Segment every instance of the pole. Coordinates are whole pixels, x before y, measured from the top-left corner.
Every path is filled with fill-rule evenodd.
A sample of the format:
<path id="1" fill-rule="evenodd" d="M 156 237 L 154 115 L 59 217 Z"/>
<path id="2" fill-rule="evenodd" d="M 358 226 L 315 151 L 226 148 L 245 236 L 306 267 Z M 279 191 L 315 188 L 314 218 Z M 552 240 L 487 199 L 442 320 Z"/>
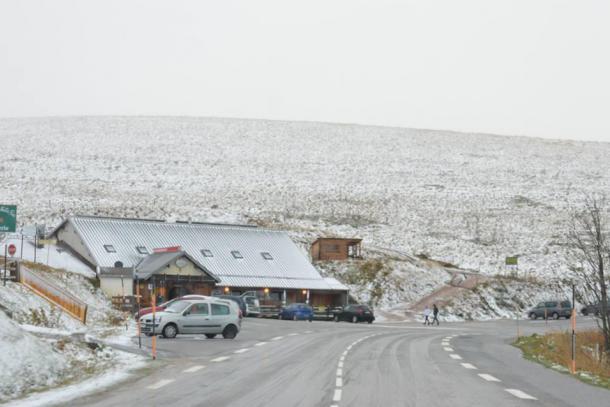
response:
<path id="1" fill-rule="evenodd" d="M 156 361 L 156 337 L 155 328 L 156 308 L 156 300 L 154 286 L 153 284 L 152 297 L 152 359 Z"/>
<path id="2" fill-rule="evenodd" d="M 140 299 L 139 282 L 136 276 L 136 290 L 137 310 L 137 326 L 138 338 L 139 348 L 141 349 L 142 344 L 141 341 L 141 335 L 140 314 Z"/>
<path id="3" fill-rule="evenodd" d="M 23 231 L 23 227 L 21 230 L 21 241 L 20 254 L 20 258 L 23 259 L 23 244 L 24 240 Z"/>
<path id="4" fill-rule="evenodd" d="M 575 359 L 576 353 L 576 322 L 575 299 L 575 284 L 572 284 L 572 316 L 571 320 L 572 324 L 572 343 L 571 366 L 571 373 L 574 374 L 576 373 L 576 363 Z"/>
<path id="5" fill-rule="evenodd" d="M 37 224 L 35 224 L 35 233 L 34 250 L 34 263 L 36 263 L 37 249 L 37 234 L 38 236 L 37 230 L 38 232 Z"/>
<path id="6" fill-rule="evenodd" d="M 3 286 L 6 286 L 6 282 L 7 264 L 7 254 L 8 256 L 7 246 L 8 246 L 5 241 L 4 249 L 5 247 L 4 260 L 4 271 Z"/>

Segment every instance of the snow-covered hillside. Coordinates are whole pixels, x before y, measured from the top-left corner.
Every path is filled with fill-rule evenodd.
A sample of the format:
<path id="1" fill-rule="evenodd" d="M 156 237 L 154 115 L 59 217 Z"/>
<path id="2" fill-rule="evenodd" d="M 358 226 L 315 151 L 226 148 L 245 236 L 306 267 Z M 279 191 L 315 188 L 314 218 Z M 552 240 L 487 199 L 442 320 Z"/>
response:
<path id="1" fill-rule="evenodd" d="M 414 254 L 422 253 L 464 267 L 490 272 L 501 271 L 506 255 L 520 255 L 520 271 L 541 275 L 560 273 L 567 269 L 563 254 L 564 220 L 569 203 L 579 200 L 582 192 L 610 191 L 610 143 L 596 143 L 350 125 L 198 118 L 85 117 L 37 119 L 0 119 L 0 135 L 3 145 L 3 157 L 0 163 L 0 186 L 6 203 L 18 203 L 20 222 L 42 222 L 52 226 L 68 213 L 99 214 L 174 219 L 252 221 L 289 228 L 300 236 L 314 237 L 321 234 L 363 237 L 364 245 L 395 248 Z"/>

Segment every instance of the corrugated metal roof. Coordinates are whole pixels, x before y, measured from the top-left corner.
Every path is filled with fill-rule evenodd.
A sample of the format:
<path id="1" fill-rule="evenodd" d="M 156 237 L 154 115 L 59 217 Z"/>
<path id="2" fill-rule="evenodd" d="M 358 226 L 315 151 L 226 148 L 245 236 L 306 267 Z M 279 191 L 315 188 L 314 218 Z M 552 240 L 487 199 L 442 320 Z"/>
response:
<path id="1" fill-rule="evenodd" d="M 101 267 L 113 267 L 118 260 L 128 267 L 138 264 L 145 255 L 139 254 L 135 247 L 146 247 L 150 253 L 156 248 L 179 246 L 191 257 L 221 280 L 220 285 L 247 287 L 291 288 L 338 290 L 348 290 L 341 284 L 331 284 L 324 279 L 294 244 L 286 233 L 248 226 L 209 224 L 168 223 L 159 221 L 79 216 L 68 218 L 95 260 L 96 264 Z M 211 250 L 213 257 L 206 257 L 201 253 L 202 249 Z M 232 255 L 232 251 L 239 251 L 244 258 L 237 259 Z M 116 251 L 110 254 L 103 245 L 112 245 Z M 263 252 L 271 254 L 272 260 L 263 259 Z"/>

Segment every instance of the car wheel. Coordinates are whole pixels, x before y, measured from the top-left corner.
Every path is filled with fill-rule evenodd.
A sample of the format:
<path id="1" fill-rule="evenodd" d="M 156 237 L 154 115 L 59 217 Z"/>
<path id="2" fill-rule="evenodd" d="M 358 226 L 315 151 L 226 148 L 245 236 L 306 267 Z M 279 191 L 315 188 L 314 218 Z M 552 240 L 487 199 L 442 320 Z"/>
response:
<path id="1" fill-rule="evenodd" d="M 536 320 L 537 319 L 537 315 L 533 312 L 529 314 L 529 318 L 533 320 Z"/>
<path id="2" fill-rule="evenodd" d="M 552 318 L 555 320 L 559 319 L 559 314 L 556 312 L 555 311 L 552 315 Z"/>
<path id="3" fill-rule="evenodd" d="M 173 324 L 168 324 L 163 328 L 162 333 L 163 337 L 171 339 L 171 338 L 175 338 L 178 332 L 177 327 Z"/>
<path id="4" fill-rule="evenodd" d="M 339 316 L 337 315 L 335 315 L 333 319 L 334 319 L 335 322 L 339 322 Z"/>
<path id="5" fill-rule="evenodd" d="M 216 337 L 216 334 L 205 334 L 205 335 L 208 339 L 212 339 Z"/>
<path id="6" fill-rule="evenodd" d="M 352 319 L 352 323 L 357 323 L 358 321 L 358 320 L 357 316 L 353 316 Z"/>
<path id="7" fill-rule="evenodd" d="M 233 339 L 236 337 L 237 333 L 237 328 L 233 325 L 229 325 L 223 330 L 222 334 L 223 338 L 228 339 Z"/>

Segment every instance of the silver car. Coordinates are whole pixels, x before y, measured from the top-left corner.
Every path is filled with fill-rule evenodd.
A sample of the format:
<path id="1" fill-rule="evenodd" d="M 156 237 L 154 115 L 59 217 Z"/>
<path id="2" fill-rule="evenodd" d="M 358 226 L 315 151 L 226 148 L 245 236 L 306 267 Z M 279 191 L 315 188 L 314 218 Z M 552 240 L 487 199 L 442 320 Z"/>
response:
<path id="1" fill-rule="evenodd" d="M 161 334 L 166 338 L 173 338 L 178 334 L 203 334 L 210 339 L 219 334 L 228 339 L 234 339 L 242 327 L 237 304 L 232 301 L 210 297 L 204 300 L 180 300 L 173 303 L 161 312 L 155 313 L 154 328 L 152 314 L 147 314 L 140 318 L 141 331 L 147 335 Z"/>

